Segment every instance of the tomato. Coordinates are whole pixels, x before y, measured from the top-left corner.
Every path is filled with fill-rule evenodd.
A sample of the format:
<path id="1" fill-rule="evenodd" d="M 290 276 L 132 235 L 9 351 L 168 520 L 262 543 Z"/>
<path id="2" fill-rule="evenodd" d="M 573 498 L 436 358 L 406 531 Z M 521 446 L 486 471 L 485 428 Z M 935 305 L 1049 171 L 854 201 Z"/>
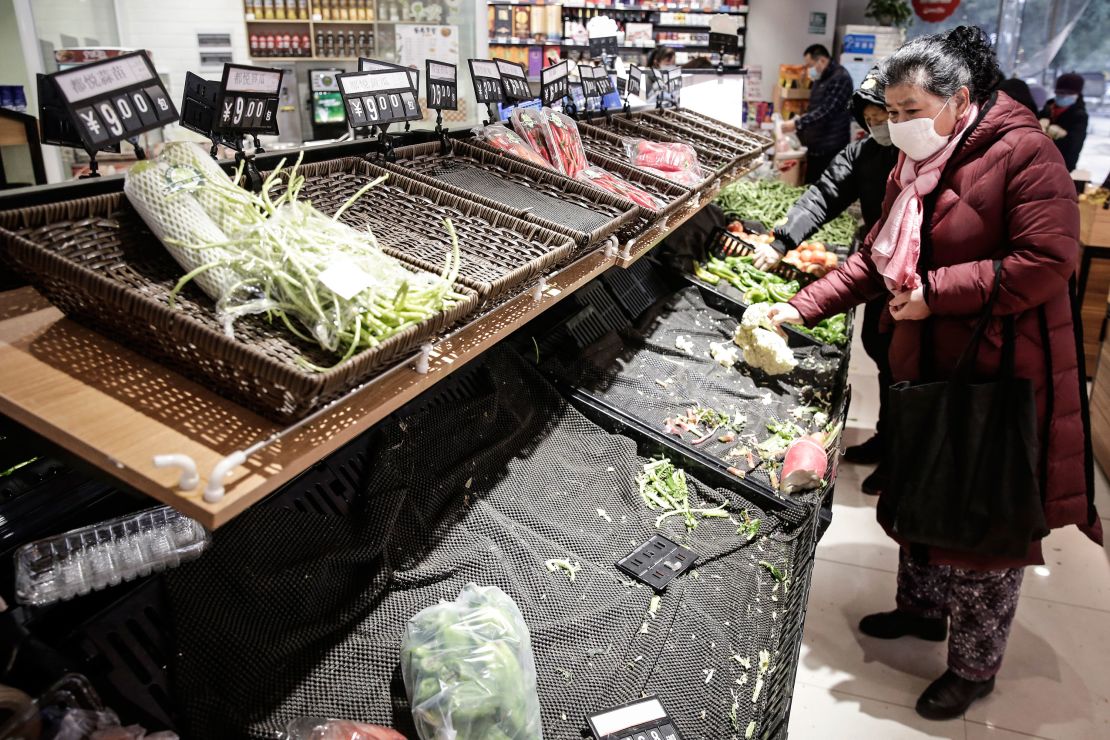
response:
<path id="1" fill-rule="evenodd" d="M 730 233 L 737 234 L 741 234 L 745 233 L 742 223 L 738 222 L 732 222 L 728 224 L 727 229 Z"/>
<path id="2" fill-rule="evenodd" d="M 835 268 L 838 264 L 838 255 L 834 252 L 830 252 L 826 254 L 824 263 L 826 267 Z"/>

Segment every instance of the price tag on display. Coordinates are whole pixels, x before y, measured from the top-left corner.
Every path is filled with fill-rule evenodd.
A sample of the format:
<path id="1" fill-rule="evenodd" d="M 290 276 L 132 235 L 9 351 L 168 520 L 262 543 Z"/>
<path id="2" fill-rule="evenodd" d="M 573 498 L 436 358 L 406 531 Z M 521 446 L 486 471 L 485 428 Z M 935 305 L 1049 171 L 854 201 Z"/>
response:
<path id="1" fill-rule="evenodd" d="M 602 96 L 611 94 L 617 91 L 608 72 L 604 67 L 597 67 L 595 73 L 595 78 L 599 88 L 599 91 Z"/>
<path id="2" fill-rule="evenodd" d="M 708 45 L 711 51 L 721 54 L 737 54 L 739 49 L 739 29 L 743 17 L 724 14 L 717 14 L 710 17 Z"/>
<path id="3" fill-rule="evenodd" d="M 598 82 L 596 75 L 598 68 L 591 65 L 580 64 L 578 69 L 584 96 L 588 99 L 599 97 L 600 93 Z"/>
<path id="4" fill-rule="evenodd" d="M 195 132 L 207 138 L 212 138 L 219 87 L 219 82 L 205 80 L 192 72 L 187 72 L 181 108 L 181 125 L 185 128 Z"/>
<path id="5" fill-rule="evenodd" d="M 457 75 L 457 67 L 453 64 L 430 60 L 426 60 L 427 100 L 428 107 L 435 110 L 456 110 L 458 106 Z"/>
<path id="6" fill-rule="evenodd" d="M 656 696 L 648 696 L 622 705 L 610 708 L 589 716 L 588 721 L 592 735 L 597 740 L 682 740 L 673 722 Z"/>
<path id="7" fill-rule="evenodd" d="M 530 100 L 534 98 L 528 83 L 527 73 L 523 65 L 500 59 L 494 59 L 499 71 L 504 95 L 506 99 L 511 101 Z"/>
<path id="8" fill-rule="evenodd" d="M 560 101 L 569 94 L 569 62 L 565 60 L 541 70 L 541 100 L 543 104 L 549 106 Z"/>
<path id="9" fill-rule="evenodd" d="M 92 152 L 110 147 L 147 131 L 164 126 L 177 120 L 178 114 L 145 52 L 139 51 L 83 65 L 47 76 L 55 89 L 77 136 L 86 150 Z"/>
<path id="10" fill-rule="evenodd" d="M 672 100 L 677 106 L 680 100 L 682 87 L 682 69 L 671 69 L 667 71 L 667 88 L 670 93 Z"/>
<path id="11" fill-rule="evenodd" d="M 618 53 L 617 37 L 615 36 L 591 37 L 588 39 L 589 51 L 591 58 L 602 58 L 606 56 L 616 56 Z"/>
<path id="12" fill-rule="evenodd" d="M 216 132 L 237 135 L 277 134 L 277 111 L 282 75 L 278 69 L 225 64 L 217 99 L 216 116 L 212 130 Z"/>
<path id="13" fill-rule="evenodd" d="M 505 100 L 503 92 L 500 72 L 497 64 L 489 60 L 468 59 L 477 102 L 482 104 L 501 103 Z"/>
<path id="14" fill-rule="evenodd" d="M 352 128 L 383 125 L 399 121 L 418 120 L 423 116 L 411 84 L 409 75 L 402 69 L 383 70 L 341 74 L 336 77 L 343 97 L 349 123 Z"/>
<path id="15" fill-rule="evenodd" d="M 643 71 L 638 65 L 630 65 L 627 87 L 628 94 L 640 96 L 642 95 L 646 97 L 647 92 L 645 88 Z M 641 95 L 641 90 L 645 91 Z"/>
<path id="16" fill-rule="evenodd" d="M 419 96 L 419 72 L 417 69 L 379 60 L 359 57 L 359 71 L 399 70 L 404 71 L 409 75 L 411 87 L 415 95 Z"/>

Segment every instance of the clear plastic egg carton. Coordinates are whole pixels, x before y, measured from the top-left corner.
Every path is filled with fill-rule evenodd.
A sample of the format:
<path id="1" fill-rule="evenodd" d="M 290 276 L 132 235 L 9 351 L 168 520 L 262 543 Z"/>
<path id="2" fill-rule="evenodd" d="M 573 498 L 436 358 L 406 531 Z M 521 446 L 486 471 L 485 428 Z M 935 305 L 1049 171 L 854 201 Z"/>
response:
<path id="1" fill-rule="evenodd" d="M 169 507 L 163 506 L 75 530 L 26 544 L 16 552 L 16 599 L 24 604 L 42 605 L 71 598 L 172 567 L 199 556 L 210 542 L 210 535 L 199 523 Z"/>

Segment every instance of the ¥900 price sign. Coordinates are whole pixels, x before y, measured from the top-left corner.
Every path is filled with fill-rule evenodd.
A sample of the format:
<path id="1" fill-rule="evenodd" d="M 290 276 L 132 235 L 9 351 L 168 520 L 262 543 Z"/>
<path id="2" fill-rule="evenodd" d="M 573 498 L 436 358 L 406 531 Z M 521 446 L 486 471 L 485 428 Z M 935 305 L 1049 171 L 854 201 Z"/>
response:
<path id="1" fill-rule="evenodd" d="M 413 91 L 408 73 L 402 70 L 388 70 L 383 70 L 340 74 L 337 78 L 344 100 L 349 124 L 354 128 L 382 125 L 400 121 L 415 120 L 422 118 L 422 113 Z"/>
<path id="2" fill-rule="evenodd" d="M 62 99 L 68 115 L 86 149 L 91 152 L 100 150 L 150 130 L 170 124 L 178 119 L 178 114 L 145 52 L 138 51 L 56 73 L 50 76 Z"/>
<path id="3" fill-rule="evenodd" d="M 240 135 L 277 134 L 277 113 L 282 74 L 278 69 L 225 64 L 217 102 L 213 131 Z"/>

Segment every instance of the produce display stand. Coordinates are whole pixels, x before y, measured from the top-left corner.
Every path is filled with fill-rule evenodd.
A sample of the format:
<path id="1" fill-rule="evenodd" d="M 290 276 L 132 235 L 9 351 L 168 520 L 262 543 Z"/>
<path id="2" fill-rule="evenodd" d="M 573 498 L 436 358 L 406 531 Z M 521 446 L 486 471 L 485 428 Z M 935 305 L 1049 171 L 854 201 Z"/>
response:
<path id="1" fill-rule="evenodd" d="M 211 529 L 221 526 L 313 465 L 611 267 L 631 265 L 710 201 L 724 182 L 718 180 L 676 212 L 616 249 L 590 251 L 544 278 L 531 289 L 489 307 L 434 345 L 422 358 L 393 367 L 293 427 L 283 427 L 219 395 L 148 358 L 68 319 L 30 287 L 19 288 L 0 295 L 0 412 L 137 491 L 183 511 Z M 86 186 L 84 182 L 0 199 L 0 209 L 55 202 L 122 189 L 122 178 L 103 178 Z M 195 462 L 201 485 L 189 492 L 178 489 L 179 469 L 153 466 L 154 455 L 187 454 Z M 225 468 L 240 453 L 251 453 L 223 479 L 224 496 L 212 504 L 201 497 L 214 472 Z M 365 141 L 306 150 L 306 161 L 325 161 L 366 150 Z M 259 168 L 274 167 L 288 152 L 260 157 Z M 419 366 L 426 357 L 426 372 Z"/>

